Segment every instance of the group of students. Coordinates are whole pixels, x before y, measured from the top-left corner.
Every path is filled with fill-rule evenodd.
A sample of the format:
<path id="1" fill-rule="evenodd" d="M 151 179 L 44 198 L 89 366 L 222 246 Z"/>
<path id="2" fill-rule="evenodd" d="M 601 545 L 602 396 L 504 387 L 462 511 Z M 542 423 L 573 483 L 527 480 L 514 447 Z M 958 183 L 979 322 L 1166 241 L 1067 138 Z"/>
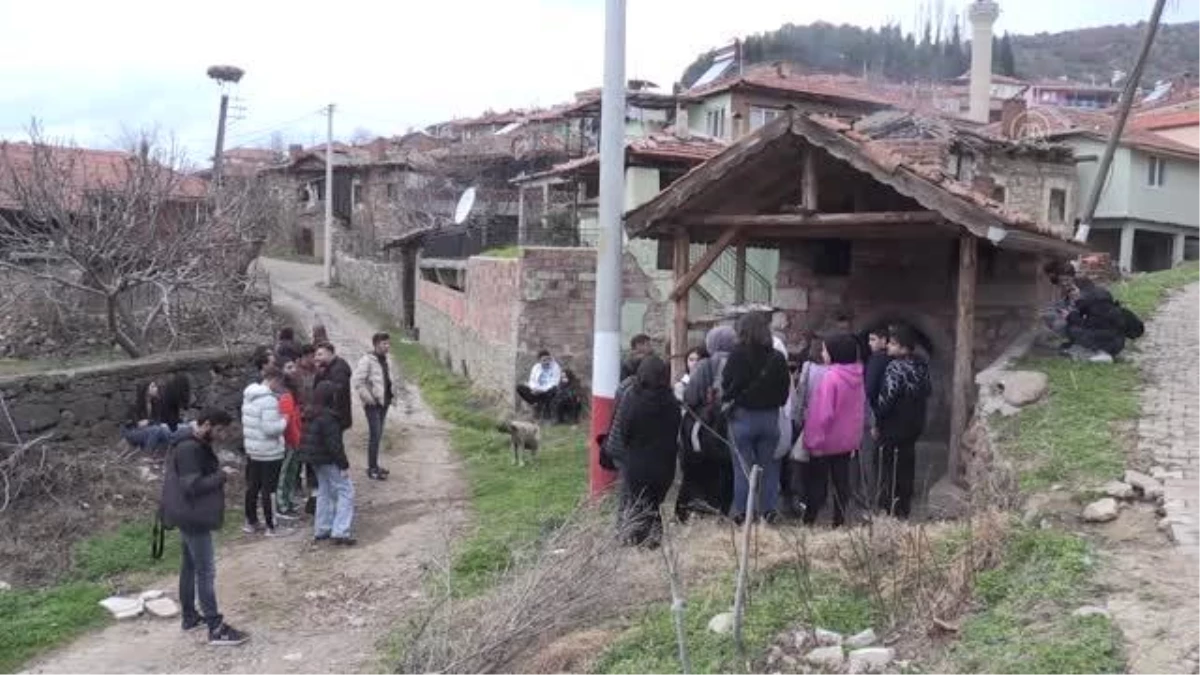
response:
<path id="1" fill-rule="evenodd" d="M 735 326 L 715 326 L 706 336 L 705 346 L 688 352 L 686 374 L 672 386 L 666 361 L 652 354 L 634 356 L 630 363 L 633 374 L 623 379 L 617 391 L 612 425 L 600 439 L 602 464 L 621 473 L 621 533 L 627 543 L 657 545 L 661 531 L 660 508 L 680 466 L 682 478 L 675 509 L 681 522 L 696 514 L 727 514 L 737 523 L 744 522 L 753 466 L 761 468 L 755 514 L 770 523 L 781 519 L 781 494 L 787 494 L 806 525 L 815 523 L 833 488 L 833 525 L 842 525 L 851 504 L 907 518 L 911 511 L 915 474 L 915 445 L 923 430 L 931 388 L 927 363 L 918 353 L 918 334 L 908 325 L 873 328 L 864 339 L 845 333 L 810 341 L 805 353 L 792 360 L 782 340 L 771 334 L 768 313 L 743 314 Z"/>
<path id="2" fill-rule="evenodd" d="M 390 338 L 385 332 L 374 335 L 371 352 L 364 355 L 354 370 L 340 357 L 320 326 L 316 328 L 313 346 L 297 344 L 292 329 L 283 329 L 274 348 L 260 348 L 253 361 L 259 373 L 244 390 L 241 414 L 243 445 L 246 456 L 245 533 L 277 534 L 275 518 L 296 519 L 299 515 L 297 495 L 301 473 L 307 472 L 308 488 L 316 493 L 307 500 L 314 519 L 314 540 L 348 546 L 357 543 L 351 534 L 354 515 L 354 493 L 342 434 L 351 427 L 352 395 L 358 396 L 368 419 L 368 479 L 385 480 L 389 472 L 378 464 L 378 455 L 387 409 L 393 402 L 393 379 L 389 362 Z M 179 594 L 184 631 L 206 626 L 211 645 L 242 645 L 249 636 L 225 623 L 216 604 L 213 532 L 223 527 L 226 478 L 211 443 L 234 420 L 228 412 L 214 407 L 201 412 L 195 420 L 170 432 L 171 451 L 166 458 L 160 514 L 165 525 L 180 529 L 182 546 Z M 150 415 L 165 408 L 164 387 L 150 385 L 136 407 Z M 138 420 L 130 429 L 149 429 L 159 423 Z M 159 432 L 141 434 L 158 444 Z"/>

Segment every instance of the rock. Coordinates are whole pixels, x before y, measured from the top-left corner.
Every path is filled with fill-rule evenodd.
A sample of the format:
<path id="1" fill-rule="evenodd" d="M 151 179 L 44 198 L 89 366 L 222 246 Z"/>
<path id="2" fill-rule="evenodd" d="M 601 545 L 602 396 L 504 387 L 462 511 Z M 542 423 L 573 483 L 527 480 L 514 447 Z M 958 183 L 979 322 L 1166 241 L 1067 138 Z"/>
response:
<path id="1" fill-rule="evenodd" d="M 1124 481 L 1130 485 L 1146 499 L 1151 500 L 1159 498 L 1163 495 L 1163 487 L 1161 483 L 1152 477 L 1140 472 L 1132 470 L 1126 470 L 1124 477 Z"/>
<path id="2" fill-rule="evenodd" d="M 796 657 L 786 654 L 781 657 L 781 664 L 788 669 L 788 672 L 795 672 L 799 664 L 799 661 Z"/>
<path id="3" fill-rule="evenodd" d="M 1034 525 L 1043 514 L 1051 502 L 1051 495 L 1044 493 L 1033 493 L 1026 499 L 1022 510 L 1021 521 L 1023 525 L 1029 526 Z"/>
<path id="4" fill-rule="evenodd" d="M 808 630 L 797 630 L 793 635 L 793 642 L 794 648 L 798 651 L 803 652 L 804 649 L 810 645 L 811 635 Z"/>
<path id="5" fill-rule="evenodd" d="M 868 647 L 876 643 L 878 639 L 875 632 L 872 628 L 869 628 L 845 639 L 843 645 L 848 649 L 854 650 Z"/>
<path id="6" fill-rule="evenodd" d="M 848 673 L 885 673 L 895 656 L 894 649 L 883 647 L 872 647 L 851 651 L 848 658 Z"/>
<path id="7" fill-rule="evenodd" d="M 1086 522 L 1099 523 L 1108 522 L 1116 519 L 1118 515 L 1118 505 L 1115 499 L 1107 497 L 1088 504 L 1084 509 L 1081 518 Z"/>
<path id="8" fill-rule="evenodd" d="M 164 597 L 165 593 L 163 590 L 151 589 L 142 592 L 139 596 L 140 599 L 144 601 L 152 600 Z"/>
<path id="9" fill-rule="evenodd" d="M 1120 500 L 1131 500 L 1136 497 L 1136 492 L 1132 486 L 1126 483 L 1119 481 L 1111 481 L 1102 486 L 1102 492 L 1109 497 Z"/>
<path id="10" fill-rule="evenodd" d="M 733 628 L 733 612 L 725 612 L 716 615 L 711 618 L 708 624 L 708 631 L 722 635 L 731 633 Z"/>
<path id="11" fill-rule="evenodd" d="M 156 478 L 154 472 L 149 466 L 142 465 L 138 467 L 139 469 L 139 477 L 144 482 L 153 482 Z"/>
<path id="12" fill-rule="evenodd" d="M 1182 480 L 1184 477 L 1182 471 L 1177 469 L 1169 470 L 1164 467 L 1157 465 L 1151 468 L 1150 475 L 1154 478 L 1160 481 L 1165 481 L 1169 479 Z"/>
<path id="13" fill-rule="evenodd" d="M 1072 617 L 1082 617 L 1101 616 L 1105 618 L 1111 618 L 1110 612 L 1104 608 L 1096 606 L 1082 606 L 1072 612 Z"/>
<path id="14" fill-rule="evenodd" d="M 1012 371 L 1003 374 L 1000 378 L 999 383 L 1003 390 L 1003 399 L 1012 406 L 1023 406 L 1035 402 L 1043 396 L 1048 386 L 1048 378 L 1046 374 L 1035 371 Z"/>
<path id="15" fill-rule="evenodd" d="M 827 646 L 817 648 L 807 653 L 804 657 L 804 661 L 819 668 L 824 672 L 838 672 L 842 667 L 845 659 L 843 651 L 840 646 Z"/>
<path id="16" fill-rule="evenodd" d="M 171 618 L 179 615 L 179 607 L 172 599 L 164 597 L 159 597 L 145 602 L 145 609 L 151 614 L 160 618 Z"/>
<path id="17" fill-rule="evenodd" d="M 144 602 L 139 598 L 132 598 L 117 596 L 112 596 L 99 602 L 100 605 L 110 612 L 113 617 L 119 620 L 133 618 L 141 615 L 144 610 Z"/>
<path id="18" fill-rule="evenodd" d="M 8 582 L 0 581 L 0 592 L 8 591 L 12 590 L 12 586 Z"/>
<path id="19" fill-rule="evenodd" d="M 814 639 L 816 644 L 820 646 L 839 646 L 844 642 L 844 637 L 840 633 L 820 628 L 816 628 L 813 634 Z"/>
<path id="20" fill-rule="evenodd" d="M 780 663 L 784 654 L 782 648 L 777 645 L 773 645 L 770 649 L 766 661 L 767 666 L 773 667 Z"/>

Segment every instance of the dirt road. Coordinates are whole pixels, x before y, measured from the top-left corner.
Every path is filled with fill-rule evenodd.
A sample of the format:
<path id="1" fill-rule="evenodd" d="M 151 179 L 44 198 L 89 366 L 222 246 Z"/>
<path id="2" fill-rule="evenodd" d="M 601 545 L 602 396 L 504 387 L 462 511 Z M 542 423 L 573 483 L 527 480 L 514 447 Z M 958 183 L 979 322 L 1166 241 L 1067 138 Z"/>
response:
<path id="1" fill-rule="evenodd" d="M 230 623 L 252 634 L 251 642 L 239 648 L 207 647 L 203 631 L 181 634 L 178 621 L 146 618 L 111 625 L 31 665 L 30 672 L 205 672 L 268 673 L 377 671 L 386 667 L 380 660 L 381 643 L 404 618 L 420 594 L 422 565 L 445 556 L 451 536 L 465 520 L 465 487 L 450 451 L 444 427 L 428 411 L 415 388 L 409 387 L 407 401 L 390 410 L 381 463 L 393 471 L 387 482 L 365 480 L 365 422 L 359 409 L 347 440 L 357 497 L 355 533 L 360 545 L 347 549 L 313 545 L 308 527 L 277 540 L 241 535 L 219 547 L 217 565 L 217 602 Z M 340 354 L 353 365 L 368 345 L 375 327 L 316 287 L 321 275 L 320 267 L 267 260 L 275 302 L 291 311 L 307 328 L 315 319 L 325 324 Z M 161 586 L 174 598 L 176 579 L 161 579 Z M 230 511 L 226 518 L 240 519 L 240 512 Z"/>

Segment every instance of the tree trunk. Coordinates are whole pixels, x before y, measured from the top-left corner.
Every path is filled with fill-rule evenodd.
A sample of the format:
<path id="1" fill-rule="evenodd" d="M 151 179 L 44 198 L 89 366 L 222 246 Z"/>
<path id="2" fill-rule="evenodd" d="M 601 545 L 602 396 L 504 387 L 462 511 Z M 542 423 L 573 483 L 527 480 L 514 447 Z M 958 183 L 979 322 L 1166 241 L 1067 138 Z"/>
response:
<path id="1" fill-rule="evenodd" d="M 107 321 L 109 331 L 112 337 L 121 348 L 132 358 L 138 358 L 144 355 L 144 349 L 122 329 L 118 309 L 119 300 L 117 294 L 109 294 L 105 296 Z"/>

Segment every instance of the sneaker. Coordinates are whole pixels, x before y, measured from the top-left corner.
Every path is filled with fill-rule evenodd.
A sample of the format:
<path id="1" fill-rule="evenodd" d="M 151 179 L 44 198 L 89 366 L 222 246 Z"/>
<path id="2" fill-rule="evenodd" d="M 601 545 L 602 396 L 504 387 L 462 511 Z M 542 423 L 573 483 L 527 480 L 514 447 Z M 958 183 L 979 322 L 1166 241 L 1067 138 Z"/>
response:
<path id="1" fill-rule="evenodd" d="M 384 479 L 390 475 L 390 471 L 383 467 L 378 467 L 377 471 Z"/>
<path id="2" fill-rule="evenodd" d="M 332 541 L 334 545 L 343 546 L 352 546 L 356 545 L 357 541 L 352 537 L 332 537 Z"/>
<path id="3" fill-rule="evenodd" d="M 281 535 L 280 534 L 275 527 L 267 527 L 264 532 L 264 536 L 268 538 L 275 538 Z"/>
<path id="4" fill-rule="evenodd" d="M 382 473 L 380 469 L 369 469 L 367 472 L 368 479 L 373 480 L 379 481 L 386 480 L 386 474 Z"/>
<path id="5" fill-rule="evenodd" d="M 1102 351 L 1097 351 L 1088 358 L 1088 362 L 1099 363 L 1112 363 L 1114 359 L 1109 353 Z"/>
<path id="6" fill-rule="evenodd" d="M 181 628 L 185 632 L 191 631 L 197 628 L 205 625 L 204 619 L 198 615 L 193 616 L 183 616 Z"/>
<path id="7" fill-rule="evenodd" d="M 210 630 L 208 644 L 212 646 L 237 646 L 243 644 L 249 640 L 248 635 L 224 623 L 223 623 L 215 630 Z"/>
<path id="8" fill-rule="evenodd" d="M 258 526 L 250 523 L 245 523 L 241 529 L 244 534 L 255 534 L 258 530 Z"/>
<path id="9" fill-rule="evenodd" d="M 299 515 L 298 510 L 292 509 L 285 511 L 280 511 L 275 514 L 276 518 L 283 520 L 294 521 L 299 519 Z"/>

